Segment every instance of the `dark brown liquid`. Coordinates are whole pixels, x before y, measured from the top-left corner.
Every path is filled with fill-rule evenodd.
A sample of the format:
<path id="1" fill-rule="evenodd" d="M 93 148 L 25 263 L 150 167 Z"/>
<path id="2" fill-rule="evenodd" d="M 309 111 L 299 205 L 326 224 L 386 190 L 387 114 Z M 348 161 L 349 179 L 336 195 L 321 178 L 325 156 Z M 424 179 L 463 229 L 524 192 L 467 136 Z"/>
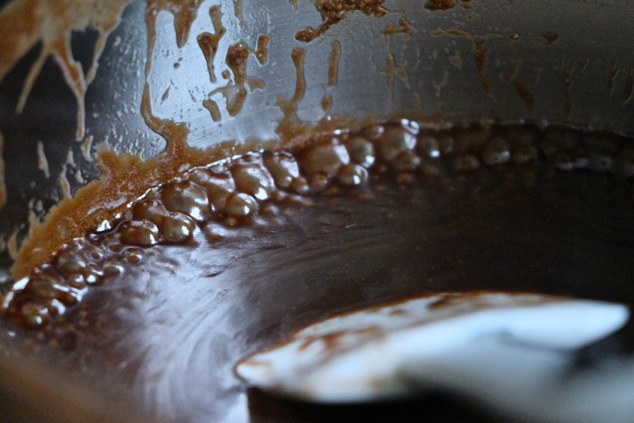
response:
<path id="1" fill-rule="evenodd" d="M 292 402 L 244 389 L 231 371 L 238 359 L 280 339 L 297 328 L 336 312 L 424 292 L 477 289 L 534 291 L 631 303 L 634 298 L 631 276 L 634 269 L 634 190 L 629 179 L 634 173 L 633 141 L 614 134 L 585 132 L 554 126 L 543 129 L 516 125 L 485 127 L 420 128 L 415 123 L 404 121 L 314 140 L 293 151 L 250 154 L 231 161 L 193 170 L 180 179 L 155 188 L 110 229 L 77 241 L 35 271 L 23 290 L 15 289 L 6 314 L 15 322 L 35 328 L 31 348 L 79 378 L 98 381 L 107 378 L 113 397 L 131 397 L 150 413 L 166 421 L 327 421 L 371 420 L 443 421 L 486 420 L 478 412 L 437 397 L 399 403 L 329 407 Z"/>

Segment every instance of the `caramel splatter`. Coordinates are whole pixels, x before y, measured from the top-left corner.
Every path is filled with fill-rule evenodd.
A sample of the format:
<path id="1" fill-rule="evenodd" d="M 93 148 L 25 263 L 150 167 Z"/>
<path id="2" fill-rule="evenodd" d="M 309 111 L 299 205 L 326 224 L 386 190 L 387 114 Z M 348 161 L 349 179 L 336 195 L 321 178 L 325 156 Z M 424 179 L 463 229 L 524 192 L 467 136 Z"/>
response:
<path id="1" fill-rule="evenodd" d="M 210 77 L 212 83 L 216 83 L 214 60 L 218 50 L 219 42 L 225 34 L 226 30 L 222 23 L 222 13 L 220 7 L 216 5 L 210 8 L 209 13 L 214 29 L 214 34 L 205 32 L 198 35 L 197 40 L 203 54 L 207 63 L 208 70 Z"/>
<path id="2" fill-rule="evenodd" d="M 294 12 L 298 12 L 299 8 L 299 4 L 298 6 L 299 0 L 288 0 L 289 3 L 292 7 Z"/>
<path id="3" fill-rule="evenodd" d="M 213 121 L 218 123 L 221 119 L 221 114 L 218 105 L 214 100 L 207 99 L 203 101 L 203 106 L 209 111 Z"/>
<path id="4" fill-rule="evenodd" d="M 397 25 L 392 24 L 394 23 L 389 23 L 383 28 L 382 33 L 389 36 L 396 34 L 410 34 L 413 28 L 406 18 L 400 18 Z"/>
<path id="5" fill-rule="evenodd" d="M 149 75 L 152 64 L 152 59 L 157 36 L 156 25 L 156 21 L 158 14 L 162 11 L 169 11 L 174 17 L 174 27 L 178 47 L 182 48 L 185 44 L 188 38 L 192 23 L 196 17 L 198 9 L 203 0 L 185 0 L 181 1 L 169 0 L 147 0 L 147 5 L 145 17 L 148 33 L 148 45 L 146 67 L 146 75 Z"/>
<path id="6" fill-rule="evenodd" d="M 531 113 L 534 109 L 535 103 L 535 99 L 532 93 L 528 89 L 522 80 L 515 74 L 511 79 L 511 83 L 518 96 L 521 98 L 528 108 Z"/>
<path id="7" fill-rule="evenodd" d="M 546 44 L 550 45 L 554 44 L 558 41 L 560 37 L 557 33 L 553 32 L 546 32 L 538 35 L 536 36 L 542 38 L 545 42 Z"/>
<path id="8" fill-rule="evenodd" d="M 474 46 L 474 54 L 476 65 L 479 75 L 482 87 L 488 94 L 492 94 L 492 88 L 486 72 L 486 51 L 484 45 L 486 38 L 481 36 L 477 36 L 473 38 Z"/>
<path id="9" fill-rule="evenodd" d="M 90 0 L 71 2 L 61 2 L 57 0 L 18 0 L 10 3 L 0 11 L 0 28 L 10 28 L 10 31 L 4 31 L 0 40 L 0 55 L 3 59 L 0 63 L 0 82 L 16 63 L 21 58 L 41 40 L 42 45 L 39 55 L 33 64 L 26 78 L 16 109 L 18 113 L 22 112 L 35 81 L 38 77 L 45 61 L 49 56 L 54 58 L 60 68 L 69 87 L 75 96 L 77 104 L 77 118 L 76 139 L 83 139 L 85 131 L 85 94 L 96 73 L 99 59 L 103 51 L 108 36 L 118 26 L 123 9 L 130 0 Z M 93 60 L 85 76 L 81 64 L 74 59 L 70 45 L 72 31 L 82 31 L 89 27 L 96 29 L 99 35 L 94 48 Z"/>
<path id="10" fill-rule="evenodd" d="M 292 49 L 291 56 L 293 62 L 296 70 L 296 80 L 294 92 L 291 98 L 283 97 L 278 97 L 276 104 L 283 113 L 283 117 L 276 130 L 281 139 L 291 140 L 305 133 L 308 126 L 300 122 L 297 116 L 298 105 L 303 98 L 305 93 L 306 84 L 304 72 L 304 62 L 306 51 L 296 47 Z"/>
<path id="11" fill-rule="evenodd" d="M 426 9 L 434 11 L 439 10 L 445 10 L 454 8 L 457 4 L 457 0 L 427 0 L 425 7 Z"/>
<path id="12" fill-rule="evenodd" d="M 264 80 L 248 78 L 247 74 L 248 56 L 252 53 L 260 64 L 265 64 L 268 59 L 268 51 L 269 35 L 259 35 L 256 48 L 252 52 L 243 41 L 239 41 L 228 48 L 226 59 L 227 66 L 230 68 L 233 75 L 233 80 L 226 86 L 220 87 L 215 89 L 209 93 L 209 98 L 219 93 L 225 97 L 226 109 L 230 116 L 236 116 L 241 110 L 247 98 L 249 92 L 257 89 L 261 90 L 265 88 Z M 213 108 L 210 98 L 204 105 L 212 114 L 212 120 L 219 116 Z M 213 109 L 209 109 L 210 104 Z"/>
<path id="13" fill-rule="evenodd" d="M 338 69 L 341 51 L 341 46 L 340 41 L 334 40 L 331 45 L 331 53 L 329 61 L 328 78 L 328 84 L 331 88 L 336 85 L 338 80 Z"/>
<path id="14" fill-rule="evenodd" d="M 309 27 L 299 30 L 295 35 L 295 39 L 302 42 L 309 42 L 322 35 L 329 30 L 331 26 L 336 24 L 343 20 L 349 12 L 355 11 L 359 11 L 369 16 L 381 17 L 387 14 L 387 10 L 381 6 L 385 0 L 316 0 L 314 4 L 321 16 L 322 24 L 316 28 Z"/>
<path id="15" fill-rule="evenodd" d="M 50 174 L 48 162 L 44 150 L 44 146 L 42 142 L 38 140 L 37 145 L 38 167 L 38 169 L 42 171 L 44 174 L 45 178 L 49 179 L 50 178 Z"/>

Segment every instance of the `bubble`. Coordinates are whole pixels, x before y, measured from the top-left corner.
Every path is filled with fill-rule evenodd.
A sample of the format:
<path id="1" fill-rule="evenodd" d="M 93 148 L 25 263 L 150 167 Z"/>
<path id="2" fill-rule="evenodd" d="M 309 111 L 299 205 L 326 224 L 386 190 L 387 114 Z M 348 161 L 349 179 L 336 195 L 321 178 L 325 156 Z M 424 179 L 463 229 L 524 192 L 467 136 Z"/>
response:
<path id="1" fill-rule="evenodd" d="M 306 148 L 301 154 L 300 163 L 303 171 L 310 175 L 321 173 L 330 176 L 335 175 L 341 165 L 348 164 L 350 160 L 347 149 L 342 145 L 334 145 L 330 143 L 325 143 Z"/>
<path id="2" fill-rule="evenodd" d="M 84 257 L 79 253 L 75 251 L 69 250 L 71 251 L 64 251 L 58 256 L 57 261 L 57 265 L 61 272 L 66 275 L 77 273 L 82 271 L 86 265 L 86 261 Z"/>
<path id="3" fill-rule="evenodd" d="M 413 173 L 409 172 L 399 172 L 396 176 L 396 182 L 397 184 L 402 186 L 411 185 L 416 181 L 415 176 Z"/>
<path id="4" fill-rule="evenodd" d="M 598 149 L 597 150 L 590 152 L 588 159 L 588 167 L 592 170 L 596 172 L 608 172 L 612 170 L 614 166 L 614 158 L 611 152 L 606 150 Z"/>
<path id="5" fill-rule="evenodd" d="M 274 182 L 269 173 L 259 166 L 255 165 L 236 165 L 232 167 L 231 172 L 235 183 L 236 189 L 253 197 L 261 201 L 268 200 L 272 191 L 274 190 Z"/>
<path id="6" fill-rule="evenodd" d="M 125 272 L 125 268 L 122 263 L 120 259 L 112 257 L 106 260 L 103 265 L 103 275 L 110 277 L 118 277 L 122 276 Z"/>
<path id="7" fill-rule="evenodd" d="M 164 239 L 169 242 L 176 243 L 181 243 L 185 242 L 191 238 L 196 227 L 196 224 L 194 220 L 188 216 L 182 213 L 170 213 L 165 219 L 161 228 L 161 232 Z"/>
<path id="8" fill-rule="evenodd" d="M 420 130 L 420 126 L 418 122 L 412 120 L 406 119 L 402 119 L 399 121 L 400 127 L 401 127 L 409 132 L 414 135 L 418 135 L 418 134 Z"/>
<path id="9" fill-rule="evenodd" d="M 86 287 L 86 284 L 84 276 L 80 273 L 76 273 L 66 277 L 66 280 L 69 286 L 76 289 L 82 289 Z"/>
<path id="10" fill-rule="evenodd" d="M 146 247 L 154 245 L 158 243 L 160 234 L 157 226 L 152 222 L 145 220 L 133 220 L 129 221 L 125 221 L 121 223 L 118 229 L 121 234 L 121 241 L 125 244 Z"/>
<path id="11" fill-rule="evenodd" d="M 417 142 L 416 138 L 413 134 L 402 128 L 398 127 L 391 127 L 385 131 L 385 132 L 377 142 L 377 147 L 379 155 L 383 160 L 392 161 L 403 152 L 414 149 Z"/>
<path id="12" fill-rule="evenodd" d="M 490 166 L 508 163 L 511 159 L 511 149 L 508 141 L 500 137 L 496 137 L 490 142 L 486 145 L 482 152 L 482 159 L 486 165 Z"/>
<path id="13" fill-rule="evenodd" d="M 441 149 L 440 145 L 438 141 L 435 137 L 425 136 L 418 140 L 417 146 L 417 150 L 422 154 L 429 158 L 439 158 L 441 155 Z"/>
<path id="14" fill-rule="evenodd" d="M 339 171 L 337 175 L 337 180 L 343 185 L 347 187 L 359 186 L 364 184 L 368 179 L 369 174 L 367 170 L 363 166 L 356 164 L 348 164 L 342 166 Z"/>
<path id="15" fill-rule="evenodd" d="M 362 137 L 355 136 L 349 139 L 345 142 L 349 155 L 352 161 L 361 166 L 368 168 L 372 166 L 376 160 L 374 146 L 370 141 Z"/>
<path id="16" fill-rule="evenodd" d="M 552 157 L 554 167 L 559 170 L 566 171 L 570 171 L 574 170 L 574 161 L 570 152 L 564 151 L 557 151 Z"/>
<path id="17" fill-rule="evenodd" d="M 246 217 L 250 216 L 257 212 L 258 206 L 257 201 L 251 196 L 245 193 L 237 193 L 230 196 L 227 201 L 225 211 L 227 216 L 235 218 Z"/>
<path id="18" fill-rule="evenodd" d="M 306 179 L 302 177 L 301 177 L 294 179 L 292 183 L 291 182 L 290 190 L 295 193 L 299 195 L 303 195 L 307 194 L 310 190 L 309 184 L 308 183 Z"/>
<path id="19" fill-rule="evenodd" d="M 161 225 L 164 219 L 168 212 L 164 206 L 160 201 L 156 200 L 149 199 L 145 199 L 136 203 L 133 208 L 133 218 L 136 220 L 147 220 L 157 225 Z"/>
<path id="20" fill-rule="evenodd" d="M 379 139 L 383 134 L 385 130 L 384 126 L 380 125 L 371 125 L 373 126 L 366 127 L 362 132 L 364 137 L 365 137 L 370 140 L 375 141 Z"/>
<path id="21" fill-rule="evenodd" d="M 212 207 L 215 212 L 224 212 L 226 206 L 226 202 L 229 196 L 236 190 L 235 183 L 228 173 L 218 173 L 212 175 L 208 181 L 203 186 L 207 194 Z"/>
<path id="22" fill-rule="evenodd" d="M 268 152 L 263 155 L 263 163 L 270 173 L 276 185 L 280 188 L 286 189 L 290 187 L 294 179 L 300 176 L 298 164 L 295 159 L 291 154 L 283 152 L 272 153 Z"/>
<path id="23" fill-rule="evenodd" d="M 161 198 L 166 209 L 173 212 L 182 212 L 201 222 L 210 212 L 210 208 L 209 199 L 204 189 L 200 186 L 188 180 L 185 181 L 169 183 L 162 187 Z"/>
<path id="24" fill-rule="evenodd" d="M 100 285 L 102 282 L 103 274 L 103 270 L 94 264 L 89 264 L 84 271 L 83 274 L 86 285 Z"/>
<path id="25" fill-rule="evenodd" d="M 481 151 L 489 142 L 491 138 L 489 131 L 485 128 L 479 127 L 474 127 L 470 128 L 466 128 L 458 133 L 456 136 L 455 149 L 459 152 L 465 153 L 470 152 Z"/>
<path id="26" fill-rule="evenodd" d="M 122 255 L 125 260 L 129 263 L 133 265 L 138 265 L 145 259 L 145 255 L 142 249 L 138 248 L 129 248 L 124 250 Z"/>
<path id="27" fill-rule="evenodd" d="M 324 191 L 328 188 L 329 184 L 329 179 L 327 175 L 320 173 L 315 174 L 311 175 L 309 183 L 310 191 L 313 193 L 320 193 Z"/>
<path id="28" fill-rule="evenodd" d="M 51 318 L 48 308 L 44 305 L 39 303 L 33 302 L 29 302 L 21 306 L 19 313 L 22 318 L 24 323 L 27 327 L 34 328 L 39 328 L 44 326 Z"/>
<path id="29" fill-rule="evenodd" d="M 395 159 L 393 165 L 395 171 L 400 172 L 412 172 L 417 169 L 421 162 L 420 157 L 416 155 L 413 151 L 408 151 L 401 152 Z"/>
<path id="30" fill-rule="evenodd" d="M 31 279 L 27 286 L 27 291 L 31 294 L 42 299 L 47 299 L 56 298 L 60 296 L 60 292 L 63 288 L 59 284 L 55 283 L 52 279 L 44 277 L 35 277 Z"/>
<path id="31" fill-rule="evenodd" d="M 453 163 L 454 169 L 458 172 L 463 173 L 467 173 L 475 171 L 480 168 L 480 163 L 477 157 L 473 155 L 465 155 L 454 158 Z"/>
<path id="32" fill-rule="evenodd" d="M 513 161 L 517 164 L 524 164 L 536 161 L 539 157 L 539 153 L 537 149 L 534 145 L 521 145 L 514 149 L 512 155 Z"/>

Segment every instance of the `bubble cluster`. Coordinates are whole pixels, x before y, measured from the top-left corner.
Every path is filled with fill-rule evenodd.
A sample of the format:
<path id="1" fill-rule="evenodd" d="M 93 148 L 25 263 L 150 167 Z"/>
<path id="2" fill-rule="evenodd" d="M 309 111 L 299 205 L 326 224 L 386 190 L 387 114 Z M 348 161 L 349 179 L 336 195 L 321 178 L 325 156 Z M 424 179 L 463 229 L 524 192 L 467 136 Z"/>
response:
<path id="1" fill-rule="evenodd" d="M 530 167 L 543 166 L 563 172 L 580 170 L 614 174 L 627 178 L 634 178 L 634 150 L 627 139 L 617 134 L 593 132 L 555 125 L 548 126 L 476 124 L 434 125 L 405 120 L 376 124 L 355 132 L 338 131 L 336 135 L 314 137 L 295 149 L 257 152 L 190 170 L 175 179 L 154 188 L 132 203 L 122 218 L 109 222 L 108 230 L 95 231 L 58 251 L 49 262 L 37 268 L 26 278 L 16 283 L 3 302 L 1 310 L 26 327 L 41 328 L 78 304 L 90 289 L 124 278 L 130 266 L 142 265 L 151 247 L 159 245 L 193 245 L 192 240 L 206 225 L 219 224 L 229 228 L 246 225 L 275 214 L 281 204 L 307 204 L 301 199 L 309 196 L 354 195 L 365 200 L 372 180 L 390 179 L 397 185 L 423 184 L 440 178 L 462 178 L 485 167 L 495 169 L 511 165 Z"/>

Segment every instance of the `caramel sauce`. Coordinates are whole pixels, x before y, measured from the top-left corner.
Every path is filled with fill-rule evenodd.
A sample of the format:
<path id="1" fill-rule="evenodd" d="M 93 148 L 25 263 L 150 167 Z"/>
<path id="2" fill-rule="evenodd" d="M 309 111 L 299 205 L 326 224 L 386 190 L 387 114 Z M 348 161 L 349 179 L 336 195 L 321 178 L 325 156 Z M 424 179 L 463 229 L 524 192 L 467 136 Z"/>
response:
<path id="1" fill-rule="evenodd" d="M 381 6 L 385 0 L 316 0 L 314 4 L 321 16 L 322 24 L 315 28 L 310 27 L 304 28 L 296 32 L 295 39 L 301 42 L 310 42 L 327 32 L 331 26 L 336 24 L 343 20 L 349 12 L 355 11 L 359 11 L 369 16 L 381 17 L 387 14 L 387 10 Z"/>

